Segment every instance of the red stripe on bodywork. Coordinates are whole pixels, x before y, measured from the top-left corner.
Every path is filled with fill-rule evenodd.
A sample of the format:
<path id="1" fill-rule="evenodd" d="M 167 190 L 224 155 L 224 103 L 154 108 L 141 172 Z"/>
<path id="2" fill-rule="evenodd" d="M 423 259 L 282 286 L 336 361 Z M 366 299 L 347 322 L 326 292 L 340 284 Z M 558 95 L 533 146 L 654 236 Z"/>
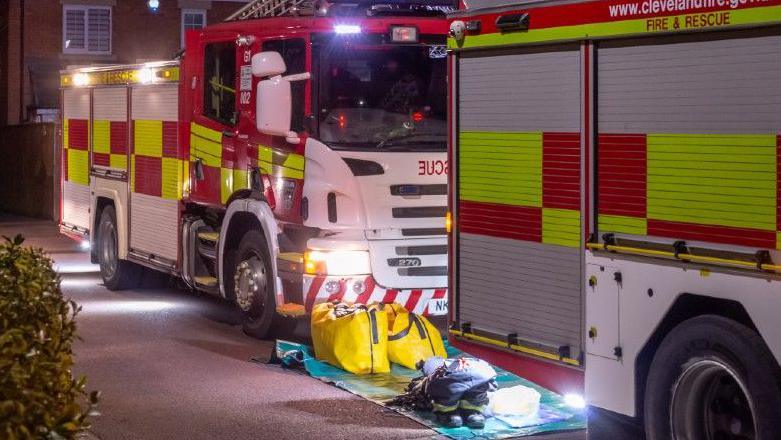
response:
<path id="1" fill-rule="evenodd" d="M 541 242 L 542 236 L 542 219 L 541 208 L 518 206 L 490 203 L 466 201 L 461 200 L 459 206 L 458 227 L 460 232 L 497 237 L 537 242 Z"/>
<path id="2" fill-rule="evenodd" d="M 160 197 L 161 191 L 162 167 L 161 158 L 156 158 L 138 155 L 135 158 L 135 185 L 134 192 Z"/>
<path id="3" fill-rule="evenodd" d="M 110 152 L 113 154 L 126 154 L 127 152 L 128 127 L 126 122 L 110 121 Z"/>
<path id="4" fill-rule="evenodd" d="M 422 290 L 416 289 L 411 291 L 411 293 L 404 307 L 409 311 L 413 311 L 416 306 L 422 295 Z"/>
<path id="5" fill-rule="evenodd" d="M 385 292 L 385 294 L 382 300 L 382 303 L 387 304 L 389 304 L 394 303 L 398 292 L 397 290 L 389 289 Z"/>
<path id="6" fill-rule="evenodd" d="M 648 219 L 647 230 L 648 235 L 700 241 L 764 248 L 775 248 L 776 242 L 776 231 L 768 231 L 746 228 L 706 225 Z"/>
<path id="7" fill-rule="evenodd" d="M 366 304 L 374 291 L 376 284 L 372 276 L 370 276 L 365 279 L 365 291 L 357 297 L 355 303 Z"/>
<path id="8" fill-rule="evenodd" d="M 162 151 L 163 157 L 176 158 L 177 156 L 177 122 L 163 121 L 162 124 Z"/>
<path id="9" fill-rule="evenodd" d="M 318 293 L 326 277 L 318 276 L 313 278 L 308 291 L 306 295 L 305 308 L 306 311 L 311 311 L 315 302 Z"/>
<path id="10" fill-rule="evenodd" d="M 68 141 L 69 143 L 68 148 L 82 150 L 88 150 L 88 121 L 79 119 L 70 119 L 68 122 Z"/>
<path id="11" fill-rule="evenodd" d="M 110 154 L 93 152 L 93 156 L 92 157 L 93 161 L 93 165 L 104 166 L 108 167 L 109 165 L 110 167 Z"/>
<path id="12" fill-rule="evenodd" d="M 647 193 L 647 161 L 646 134 L 600 134 L 598 138 L 598 212 L 601 214 L 645 218 L 647 211 L 646 197 Z"/>

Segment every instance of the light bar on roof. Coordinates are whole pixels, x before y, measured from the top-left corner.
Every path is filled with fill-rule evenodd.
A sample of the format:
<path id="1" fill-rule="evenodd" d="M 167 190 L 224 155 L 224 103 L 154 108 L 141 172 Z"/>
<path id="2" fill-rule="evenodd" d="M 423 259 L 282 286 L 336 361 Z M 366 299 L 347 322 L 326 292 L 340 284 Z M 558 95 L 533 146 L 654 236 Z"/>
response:
<path id="1" fill-rule="evenodd" d="M 338 34 L 356 34 L 361 33 L 361 27 L 357 25 L 338 24 L 334 26 L 334 31 Z"/>

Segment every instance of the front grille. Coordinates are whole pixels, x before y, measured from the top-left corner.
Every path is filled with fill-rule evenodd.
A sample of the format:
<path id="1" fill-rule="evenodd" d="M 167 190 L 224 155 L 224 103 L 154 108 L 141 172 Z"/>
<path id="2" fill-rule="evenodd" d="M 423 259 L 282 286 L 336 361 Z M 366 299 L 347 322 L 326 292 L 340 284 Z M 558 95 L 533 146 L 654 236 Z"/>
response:
<path id="1" fill-rule="evenodd" d="M 445 217 L 446 215 L 447 208 L 443 206 L 434 206 L 430 207 L 404 207 L 392 208 L 392 214 L 393 218 L 428 218 Z"/>
<path id="2" fill-rule="evenodd" d="M 410 256 L 433 255 L 439 255 L 446 254 L 448 250 L 447 245 L 431 245 L 429 246 L 404 246 L 396 247 L 396 254 L 399 255 Z"/>
<path id="3" fill-rule="evenodd" d="M 447 266 L 432 266 L 430 267 L 412 267 L 398 268 L 398 274 L 402 276 L 443 276 L 447 275 Z"/>
<path id="4" fill-rule="evenodd" d="M 408 237 L 419 236 L 427 236 L 442 235 L 446 235 L 446 228 L 406 228 L 401 230 L 402 236 Z"/>
<path id="5" fill-rule="evenodd" d="M 412 196 L 435 195 L 447 195 L 447 184 L 439 184 L 417 185 L 411 184 L 409 185 L 394 185 L 390 186 L 390 193 L 394 196 Z"/>

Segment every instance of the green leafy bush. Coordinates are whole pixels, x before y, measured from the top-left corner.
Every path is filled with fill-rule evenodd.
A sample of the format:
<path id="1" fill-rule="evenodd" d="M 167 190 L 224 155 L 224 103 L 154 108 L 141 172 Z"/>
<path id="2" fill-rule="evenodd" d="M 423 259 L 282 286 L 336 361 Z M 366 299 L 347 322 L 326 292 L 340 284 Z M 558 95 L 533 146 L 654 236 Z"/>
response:
<path id="1" fill-rule="evenodd" d="M 41 250 L 22 247 L 23 238 L 18 236 L 0 243 L 0 439 L 26 439 L 33 438 L 70 439 L 89 427 L 88 417 L 95 414 L 98 393 L 86 394 L 84 378 L 74 379 L 71 370 L 73 363 L 72 345 L 76 328 L 74 319 L 80 308 L 73 302 L 63 298 L 58 275 L 52 268 L 52 262 Z"/>

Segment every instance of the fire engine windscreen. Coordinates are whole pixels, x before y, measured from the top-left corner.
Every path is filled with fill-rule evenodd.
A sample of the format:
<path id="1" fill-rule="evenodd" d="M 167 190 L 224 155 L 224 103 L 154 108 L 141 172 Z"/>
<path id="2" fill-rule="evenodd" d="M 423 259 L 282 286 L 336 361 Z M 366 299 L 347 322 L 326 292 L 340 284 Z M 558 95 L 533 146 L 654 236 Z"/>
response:
<path id="1" fill-rule="evenodd" d="M 447 137 L 446 108 L 446 63 L 444 47 L 440 45 L 422 44 L 410 45 L 364 44 L 351 38 L 343 42 L 337 38 L 322 47 L 320 56 L 319 95 L 318 103 L 320 139 L 333 148 L 341 150 L 432 151 L 446 150 Z"/>

